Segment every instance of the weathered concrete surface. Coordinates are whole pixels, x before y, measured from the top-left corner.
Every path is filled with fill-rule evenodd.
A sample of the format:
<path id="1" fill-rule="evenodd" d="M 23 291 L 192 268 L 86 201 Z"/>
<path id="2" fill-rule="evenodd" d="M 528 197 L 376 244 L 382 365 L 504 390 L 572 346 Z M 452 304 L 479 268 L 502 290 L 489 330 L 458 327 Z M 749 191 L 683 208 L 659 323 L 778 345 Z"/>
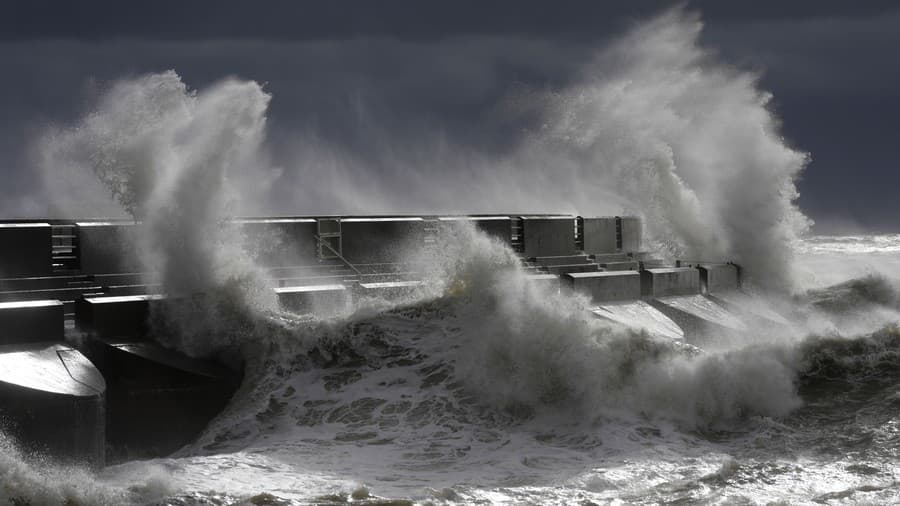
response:
<path id="1" fill-rule="evenodd" d="M 342 218 L 341 223 L 342 255 L 350 262 L 356 264 L 401 262 L 409 253 L 424 246 L 425 222 L 422 218 L 412 218 L 398 217 L 396 218 Z"/>
<path id="2" fill-rule="evenodd" d="M 334 284 L 299 286 L 282 287 L 274 289 L 282 309 L 300 313 L 313 313 L 327 315 L 339 314 L 348 308 L 351 302 L 350 292 L 343 284 Z"/>
<path id="3" fill-rule="evenodd" d="M 570 216 L 559 217 L 553 216 L 535 216 L 533 217 L 522 217 L 524 256 L 528 258 L 547 256 L 573 255 L 575 251 L 575 218 Z"/>
<path id="4" fill-rule="evenodd" d="M 85 294 L 94 294 L 102 292 L 102 287 L 94 285 L 92 286 L 85 285 L 73 288 L 65 288 L 0 292 L 0 302 L 32 301 L 37 300 L 49 300 L 72 301 Z"/>
<path id="5" fill-rule="evenodd" d="M 629 254 L 621 253 L 603 253 L 599 254 L 593 254 L 592 256 L 594 261 L 598 263 L 617 262 L 631 261 L 633 259 L 627 255 Z"/>
<path id="6" fill-rule="evenodd" d="M 52 273 L 52 226 L 48 223 L 0 223 L 0 278 L 22 277 L 27 276 L 31 277 L 46 276 Z"/>
<path id="7" fill-rule="evenodd" d="M 642 223 L 639 217 L 628 216 L 630 217 L 620 217 L 619 220 L 621 236 L 621 250 L 627 252 L 636 251 L 640 251 L 642 246 Z"/>
<path id="8" fill-rule="evenodd" d="M 468 216 L 458 217 L 454 216 L 452 217 L 440 217 L 439 221 L 443 223 L 451 223 L 464 221 L 471 222 L 477 229 L 507 245 L 511 243 L 512 239 L 511 217 L 507 216 Z"/>
<path id="9" fill-rule="evenodd" d="M 591 263 L 582 263 L 584 264 L 558 265 L 548 266 L 546 269 L 553 274 L 560 275 L 568 273 L 585 272 L 597 272 L 602 270 L 598 265 Z"/>
<path id="10" fill-rule="evenodd" d="M 0 345 L 0 381 L 43 392 L 80 397 L 102 396 L 105 391 L 106 385 L 103 377 L 81 353 L 65 344 L 43 342 L 8 345 Z"/>
<path id="11" fill-rule="evenodd" d="M 584 252 L 590 254 L 597 254 L 614 253 L 618 251 L 617 234 L 617 223 L 615 217 L 598 217 L 596 218 L 583 218 L 583 222 Z"/>
<path id="12" fill-rule="evenodd" d="M 709 295 L 709 297 L 736 314 L 739 314 L 749 320 L 754 319 L 761 323 L 768 325 L 774 325 L 782 327 L 788 327 L 792 324 L 788 320 L 774 309 L 771 304 L 761 297 L 754 296 L 739 290 L 716 291 L 718 292 Z"/>
<path id="13" fill-rule="evenodd" d="M 702 264 L 698 267 L 700 274 L 700 280 L 702 291 L 705 293 L 713 294 L 726 291 L 737 290 L 740 286 L 739 269 L 736 265 L 722 263 L 720 264 Z"/>
<path id="14" fill-rule="evenodd" d="M 641 271 L 642 296 L 655 298 L 682 295 L 700 294 L 699 273 L 697 269 L 684 267 L 686 268 L 654 268 Z"/>
<path id="15" fill-rule="evenodd" d="M 164 295 L 137 295 L 102 297 L 86 297 L 76 302 L 75 307 L 75 322 L 78 329 L 95 337 L 108 338 L 139 338 L 145 336 L 148 330 L 148 321 L 150 314 L 150 304 L 165 299 Z"/>
<path id="16" fill-rule="evenodd" d="M 64 342 L 64 304 L 58 300 L 35 300 L 33 301 L 0 302 L 0 344 L 28 343 L 49 341 Z"/>
<path id="17" fill-rule="evenodd" d="M 140 261 L 137 249 L 137 231 L 139 226 L 132 222 L 122 221 L 120 222 L 80 222 L 76 224 L 81 271 L 85 274 L 109 274 L 142 272 L 143 268 Z"/>
<path id="18" fill-rule="evenodd" d="M 585 255 L 565 255 L 563 256 L 556 256 L 536 257 L 534 260 L 536 263 L 546 267 L 560 265 L 573 265 L 593 263 L 590 258 Z"/>
<path id="19" fill-rule="evenodd" d="M 636 261 L 622 261 L 620 262 L 609 262 L 599 263 L 600 267 L 608 271 L 637 271 L 639 268 L 639 263 Z"/>
<path id="20" fill-rule="evenodd" d="M 422 282 L 418 280 L 397 280 L 395 281 L 369 282 L 359 283 L 356 290 L 360 297 L 369 297 L 389 299 L 403 297 L 409 295 L 414 290 L 422 285 Z"/>
<path id="21" fill-rule="evenodd" d="M 225 405 L 238 385 L 241 376 L 217 364 L 187 356 L 174 350 L 165 348 L 151 340 L 137 340 L 129 338 L 89 338 L 87 342 L 88 356 L 107 380 L 107 434 L 114 458 L 147 458 L 166 455 L 195 440 L 198 434 Z"/>
<path id="22" fill-rule="evenodd" d="M 601 272 L 567 273 L 562 276 L 562 281 L 566 286 L 574 291 L 591 297 L 594 302 L 627 301 L 635 301 L 641 298 L 641 280 L 639 272 L 622 272 Z"/>
<path id="23" fill-rule="evenodd" d="M 647 332 L 651 335 L 681 341 L 685 340 L 685 333 L 673 320 L 645 301 L 635 301 L 631 302 L 607 303 L 599 306 L 591 311 L 597 316 L 623 325 L 634 330 Z"/>
<path id="24" fill-rule="evenodd" d="M 234 220 L 233 225 L 239 229 L 243 238 L 244 248 L 256 263 L 264 267 L 283 267 L 308 264 L 317 260 L 317 243 L 315 237 L 317 233 L 317 223 L 315 219 L 303 218 L 280 218 L 274 219 L 264 218 L 248 219 Z"/>
<path id="25" fill-rule="evenodd" d="M 732 339 L 737 335 L 745 332 L 749 329 L 741 319 L 713 300 L 702 295 L 689 295 L 685 296 L 670 296 L 647 301 L 674 321 L 684 330 L 689 342 L 693 344 L 699 344 L 720 342 Z"/>
<path id="26" fill-rule="evenodd" d="M 25 450 L 49 451 L 54 456 L 88 463 L 98 468 L 104 464 L 105 448 L 105 417 L 104 400 L 106 384 L 102 375 L 87 358 L 78 351 L 64 344 L 44 342 L 0 346 L 0 398 L 3 402 L 3 425 L 8 434 L 14 436 Z"/>

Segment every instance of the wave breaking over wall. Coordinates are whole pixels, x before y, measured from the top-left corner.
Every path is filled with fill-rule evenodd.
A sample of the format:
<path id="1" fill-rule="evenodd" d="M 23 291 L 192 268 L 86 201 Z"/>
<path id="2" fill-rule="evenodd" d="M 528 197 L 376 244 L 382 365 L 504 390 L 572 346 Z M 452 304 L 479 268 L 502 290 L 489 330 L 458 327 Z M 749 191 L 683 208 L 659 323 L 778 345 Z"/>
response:
<path id="1" fill-rule="evenodd" d="M 713 52 L 700 46 L 702 24 L 698 15 L 676 8 L 636 27 L 616 43 L 598 54 L 592 64 L 585 68 L 579 85 L 541 97 L 542 125 L 530 136 L 519 157 L 542 171 L 544 182 L 573 190 L 573 202 L 582 213 L 589 213 L 606 199 L 646 219 L 648 238 L 668 256 L 699 260 L 730 259 L 744 266 L 750 279 L 767 289 L 783 290 L 793 288 L 793 243 L 811 224 L 794 203 L 798 195 L 795 182 L 807 162 L 807 155 L 788 146 L 778 132 L 779 122 L 770 107 L 771 95 L 758 89 L 758 76 L 720 63 Z"/>

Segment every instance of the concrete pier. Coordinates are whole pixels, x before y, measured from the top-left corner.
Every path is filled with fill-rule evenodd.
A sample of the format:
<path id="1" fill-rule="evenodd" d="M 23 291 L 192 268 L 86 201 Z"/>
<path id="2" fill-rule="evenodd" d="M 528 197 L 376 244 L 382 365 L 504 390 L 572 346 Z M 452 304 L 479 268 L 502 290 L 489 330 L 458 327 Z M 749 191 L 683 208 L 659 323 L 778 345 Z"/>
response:
<path id="1" fill-rule="evenodd" d="M 168 455 L 195 439 L 212 418 L 223 409 L 240 382 L 240 375 L 213 362 L 186 356 L 176 351 L 164 348 L 152 340 L 137 341 L 133 339 L 93 338 L 88 340 L 86 352 L 108 383 L 107 400 L 107 427 L 108 453 L 111 460 L 117 461 Z"/>
<path id="2" fill-rule="evenodd" d="M 46 451 L 62 459 L 102 467 L 105 459 L 105 403 L 106 384 L 103 376 L 80 352 L 64 344 L 43 342 L 0 346 L 0 423 L 8 434 L 13 435 L 26 450 Z"/>
<path id="3" fill-rule="evenodd" d="M 769 302 L 763 299 L 738 290 L 730 290 L 726 291 L 719 291 L 709 295 L 709 297 L 732 312 L 739 315 L 753 325 L 754 329 L 758 328 L 766 330 L 784 331 L 784 328 L 791 325 L 787 319 L 775 310 Z"/>
<path id="4" fill-rule="evenodd" d="M 720 263 L 715 264 L 700 264 L 698 267 L 700 275 L 701 292 L 711 294 L 737 290 L 740 286 L 739 268 L 734 264 Z"/>
<path id="5" fill-rule="evenodd" d="M 109 221 L 107 222 L 79 222 L 75 223 L 78 239 L 78 250 L 81 272 L 89 274 L 135 273 L 143 270 L 137 250 L 137 226 L 134 222 L 126 221 Z"/>
<path id="6" fill-rule="evenodd" d="M 350 262 L 356 264 L 364 264 L 398 262 L 411 250 L 417 246 L 421 247 L 424 243 L 425 229 L 425 221 L 419 217 L 381 217 L 377 218 L 340 218 L 342 249 L 342 256 Z"/>
<path id="7" fill-rule="evenodd" d="M 75 322 L 78 329 L 94 337 L 105 338 L 139 338 L 145 336 L 148 330 L 148 321 L 150 314 L 150 304 L 165 299 L 163 295 L 155 294 L 151 295 L 137 295 L 102 297 L 86 297 L 76 302 L 75 309 Z"/>
<path id="8" fill-rule="evenodd" d="M 280 306 L 283 310 L 301 313 L 318 313 L 328 315 L 338 314 L 348 309 L 351 302 L 350 292 L 343 284 L 326 284 L 324 285 L 294 286 L 274 288 Z"/>
<path id="9" fill-rule="evenodd" d="M 440 223 L 451 223 L 463 221 L 471 222 L 477 229 L 507 245 L 511 244 L 512 240 L 512 228 L 511 217 L 507 216 L 453 216 L 449 217 L 438 217 Z"/>
<path id="10" fill-rule="evenodd" d="M 574 216 L 522 216 L 523 232 L 523 253 L 526 258 L 549 256 L 571 255 L 575 253 L 575 229 Z"/>
<path id="11" fill-rule="evenodd" d="M 602 270 L 599 266 L 593 263 L 578 263 L 580 264 L 562 265 L 554 265 L 546 267 L 547 271 L 553 274 L 560 275 L 569 273 L 588 272 L 597 272 Z"/>
<path id="12" fill-rule="evenodd" d="M 713 300 L 702 295 L 688 295 L 686 296 L 670 296 L 648 301 L 652 305 L 674 321 L 684 330 L 689 342 L 693 344 L 708 344 L 727 340 L 747 331 L 748 327 L 741 319 Z"/>
<path id="13" fill-rule="evenodd" d="M 238 228 L 243 237 L 243 242 L 246 250 L 258 265 L 265 267 L 282 267 L 309 264 L 317 258 L 317 244 L 315 237 L 318 232 L 317 220 L 309 218 L 245 218 L 233 220 L 232 224 Z"/>
<path id="14" fill-rule="evenodd" d="M 58 300 L 36 300 L 32 301 L 0 302 L 0 345 L 8 344 L 50 341 L 57 342 L 64 342 L 64 304 Z"/>
<path id="15" fill-rule="evenodd" d="M 614 253 L 619 250 L 619 244 L 617 238 L 617 221 L 615 217 L 599 217 L 597 218 L 583 218 L 584 252 L 590 254 L 599 254 Z"/>
<path id="16" fill-rule="evenodd" d="M 682 268 L 654 268 L 641 271 L 641 290 L 642 296 L 656 298 L 670 296 L 700 294 L 699 271 L 693 268 L 684 267 Z"/>
<path id="17" fill-rule="evenodd" d="M 562 282 L 571 290 L 589 296 L 595 302 L 599 303 L 617 301 L 638 300 L 641 295 L 641 278 L 639 272 L 585 272 L 581 273 L 571 272 L 562 276 Z"/>
<path id="18" fill-rule="evenodd" d="M 622 261 L 620 262 L 607 262 L 599 263 L 600 267 L 608 271 L 637 271 L 639 268 L 639 263 L 636 261 Z"/>
<path id="19" fill-rule="evenodd" d="M 422 282 L 417 280 L 402 280 L 400 281 L 364 282 L 358 284 L 357 291 L 361 297 L 374 297 L 388 299 L 402 297 L 409 295 L 417 288 L 422 286 Z"/>
<path id="20" fill-rule="evenodd" d="M 617 217 L 621 238 L 620 250 L 629 252 L 634 251 L 640 251 L 642 246 L 642 223 L 640 218 L 632 216 Z"/>
<path id="21" fill-rule="evenodd" d="M 645 331 L 651 335 L 663 338 L 681 341 L 685 340 L 685 332 L 677 323 L 647 302 L 642 301 L 607 303 L 599 306 L 592 311 L 594 315 L 620 324 L 637 331 Z"/>
<path id="22" fill-rule="evenodd" d="M 52 252 L 52 226 L 48 223 L 0 223 L 0 278 L 47 276 L 51 274 L 53 269 Z"/>

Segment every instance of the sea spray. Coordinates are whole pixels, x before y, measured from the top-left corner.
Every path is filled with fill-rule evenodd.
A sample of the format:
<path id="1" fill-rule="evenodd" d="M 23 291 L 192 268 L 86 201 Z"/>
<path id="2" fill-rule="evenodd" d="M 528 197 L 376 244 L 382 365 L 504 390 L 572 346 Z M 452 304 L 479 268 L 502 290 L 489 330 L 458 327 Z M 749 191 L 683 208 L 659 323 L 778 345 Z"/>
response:
<path id="1" fill-rule="evenodd" d="M 699 44 L 702 25 L 698 15 L 677 7 L 637 26 L 620 40 L 600 53 L 584 68 L 579 83 L 543 99 L 541 128 L 528 137 L 519 156 L 526 168 L 544 166 L 553 176 L 547 184 L 564 184 L 571 192 L 570 199 L 582 215 L 589 215 L 612 201 L 625 211 L 644 216 L 649 241 L 669 258 L 677 257 L 695 260 L 732 260 L 742 265 L 748 280 L 767 290 L 789 290 L 793 288 L 792 244 L 806 230 L 809 222 L 795 204 L 798 194 L 794 183 L 808 160 L 806 155 L 789 147 L 778 132 L 779 123 L 770 107 L 770 95 L 758 89 L 757 76 L 719 62 L 714 53 Z M 519 181 L 530 181 L 526 173 Z"/>
<path id="2" fill-rule="evenodd" d="M 248 334 L 247 323 L 235 326 L 236 317 L 274 306 L 274 293 L 261 288 L 259 271 L 246 252 L 239 227 L 229 221 L 240 202 L 241 193 L 229 183 L 234 174 L 255 169 L 264 137 L 265 114 L 270 98 L 256 82 L 226 79 L 200 91 L 191 91 L 175 72 L 170 71 L 117 81 L 100 97 L 93 111 L 71 128 L 52 131 L 45 142 L 52 159 L 70 158 L 65 163 L 72 170 L 90 171 L 134 220 L 139 222 L 136 249 L 150 282 L 159 276 L 169 300 L 157 315 L 159 338 L 194 354 L 229 340 L 225 331 L 233 334 L 236 327 Z"/>

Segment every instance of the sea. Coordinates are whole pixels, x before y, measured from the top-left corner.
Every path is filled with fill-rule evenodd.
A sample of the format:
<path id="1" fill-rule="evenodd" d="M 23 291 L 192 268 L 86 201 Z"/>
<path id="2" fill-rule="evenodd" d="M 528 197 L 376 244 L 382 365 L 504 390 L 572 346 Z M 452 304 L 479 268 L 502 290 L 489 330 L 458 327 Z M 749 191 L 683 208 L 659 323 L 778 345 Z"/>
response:
<path id="1" fill-rule="evenodd" d="M 528 283 L 514 253 L 480 235 L 441 258 L 427 288 L 399 300 L 370 300 L 358 307 L 321 319 L 246 305 L 252 325 L 224 325 L 216 342 L 192 342 L 193 352 L 214 347 L 240 357 L 245 380 L 225 410 L 191 443 L 165 458 L 121 462 L 98 470 L 63 464 L 18 450 L 14 441 L 3 439 L 0 457 L 0 504 L 334 505 L 477 504 L 900 504 L 900 497 L 900 234 L 884 235 L 807 236 L 794 244 L 796 281 L 794 293 L 775 298 L 758 295 L 791 325 L 756 328 L 712 345 L 694 346 L 603 321 L 590 313 L 590 302 L 578 296 L 550 293 Z"/>

